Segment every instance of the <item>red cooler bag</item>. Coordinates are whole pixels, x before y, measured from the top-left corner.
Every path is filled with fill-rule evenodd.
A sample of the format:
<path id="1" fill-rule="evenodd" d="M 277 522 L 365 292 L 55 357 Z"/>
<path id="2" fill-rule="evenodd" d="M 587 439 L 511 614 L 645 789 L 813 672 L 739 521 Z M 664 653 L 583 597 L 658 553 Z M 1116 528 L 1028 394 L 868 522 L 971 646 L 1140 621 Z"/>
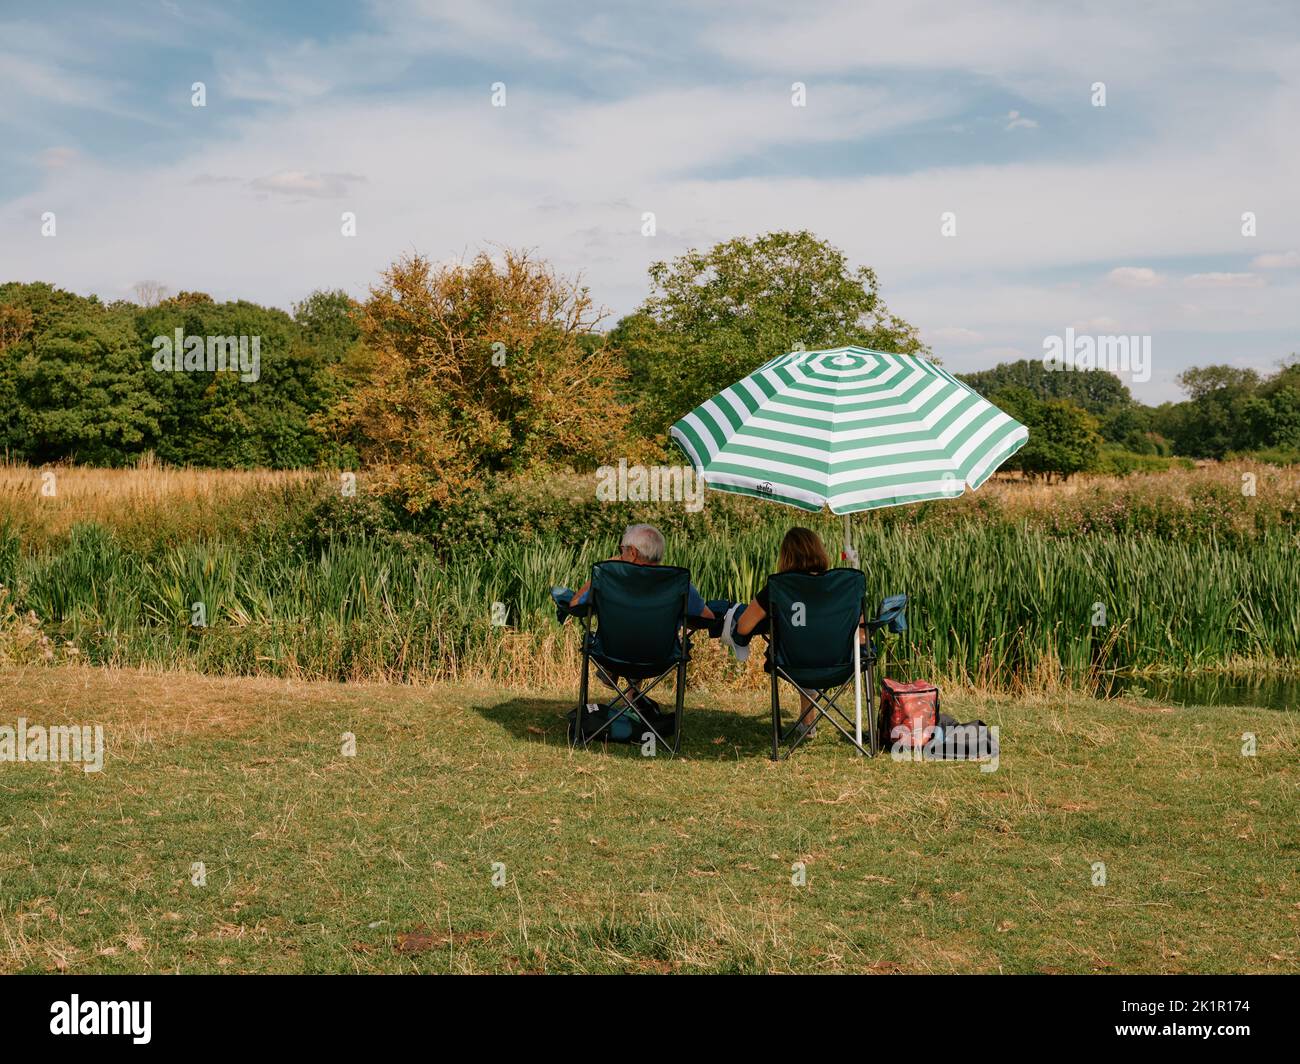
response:
<path id="1" fill-rule="evenodd" d="M 937 687 L 923 680 L 905 683 L 886 678 L 882 683 L 880 707 L 880 731 L 882 744 L 909 749 L 925 746 L 929 742 L 938 723 L 939 711 L 939 692 Z"/>

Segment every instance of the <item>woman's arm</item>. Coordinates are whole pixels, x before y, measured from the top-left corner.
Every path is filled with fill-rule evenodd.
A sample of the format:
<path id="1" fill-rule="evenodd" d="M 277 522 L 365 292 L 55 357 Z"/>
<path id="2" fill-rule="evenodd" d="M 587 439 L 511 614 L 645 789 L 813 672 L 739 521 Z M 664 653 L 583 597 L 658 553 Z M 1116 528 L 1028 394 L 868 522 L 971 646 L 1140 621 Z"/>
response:
<path id="1" fill-rule="evenodd" d="M 752 633 L 755 627 L 767 616 L 766 612 L 755 598 L 747 607 L 736 622 L 735 631 L 742 636 L 746 636 Z"/>

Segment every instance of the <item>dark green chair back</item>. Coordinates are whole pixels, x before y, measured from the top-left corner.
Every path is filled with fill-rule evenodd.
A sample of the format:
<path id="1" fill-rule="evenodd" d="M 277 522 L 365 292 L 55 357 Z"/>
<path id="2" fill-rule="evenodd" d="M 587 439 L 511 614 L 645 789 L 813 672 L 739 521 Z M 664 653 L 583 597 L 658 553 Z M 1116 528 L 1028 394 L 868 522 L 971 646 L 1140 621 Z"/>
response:
<path id="1" fill-rule="evenodd" d="M 820 575 L 785 573 L 770 576 L 768 583 L 771 628 L 775 664 L 803 688 L 822 690 L 837 687 L 853 676 L 852 642 L 864 606 L 865 574 L 859 569 L 837 568 Z"/>
<path id="2" fill-rule="evenodd" d="M 591 600 L 597 621 L 598 657 L 622 667 L 624 675 L 656 674 L 679 660 L 682 653 L 681 632 L 686 622 L 686 610 L 690 581 L 689 570 L 681 567 L 637 565 L 616 560 L 597 563 L 592 569 Z"/>

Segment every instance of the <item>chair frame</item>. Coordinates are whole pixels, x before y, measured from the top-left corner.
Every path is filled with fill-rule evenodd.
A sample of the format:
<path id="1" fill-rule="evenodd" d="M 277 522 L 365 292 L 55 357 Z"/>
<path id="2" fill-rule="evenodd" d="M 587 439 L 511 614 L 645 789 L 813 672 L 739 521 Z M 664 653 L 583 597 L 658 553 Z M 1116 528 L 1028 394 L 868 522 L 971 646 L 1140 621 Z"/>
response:
<path id="1" fill-rule="evenodd" d="M 592 618 L 599 618 L 600 608 L 593 565 L 589 607 L 583 614 L 582 659 L 578 704 L 572 746 L 585 748 L 595 741 L 626 713 L 635 710 L 634 700 L 629 697 L 632 690 L 631 679 L 625 688 L 591 652 Z M 669 742 L 643 715 L 639 717 L 658 743 L 669 749 L 669 758 L 676 755 L 681 743 L 687 670 L 691 644 L 687 613 L 690 580 L 688 571 L 687 578 L 688 591 L 682 595 L 676 626 L 675 640 L 679 659 L 657 674 L 637 680 L 641 685 L 638 695 L 647 695 L 671 674 L 676 672 L 676 684 L 673 741 Z M 595 666 L 600 678 L 615 691 L 614 705 L 622 705 L 602 726 L 589 736 L 583 735 L 582 714 L 586 712 L 589 697 L 591 664 Z M 651 680 L 647 687 L 644 680 Z"/>
<path id="2" fill-rule="evenodd" d="M 787 760 L 808 735 L 798 733 L 799 718 L 784 732 L 781 718 L 779 680 L 784 679 L 809 700 L 815 712 L 814 719 L 825 718 L 864 756 L 875 757 L 879 749 L 874 701 L 876 652 L 873 635 L 879 625 L 867 620 L 867 598 L 863 592 L 860 616 L 865 620 L 854 628 L 855 640 L 859 631 L 867 632 L 867 639 L 861 650 L 862 657 L 847 680 L 830 693 L 806 689 L 779 664 L 779 629 L 782 622 L 774 610 L 768 614 L 768 642 L 771 661 L 770 693 L 772 718 L 772 761 Z M 863 747 L 856 737 L 856 721 L 845 714 L 838 704 L 838 700 L 850 685 L 857 683 L 864 670 L 866 674 L 866 690 L 864 710 L 868 718 L 869 747 Z M 832 716 L 832 712 L 853 728 L 852 733 Z M 780 750 L 789 745 L 783 756 Z"/>

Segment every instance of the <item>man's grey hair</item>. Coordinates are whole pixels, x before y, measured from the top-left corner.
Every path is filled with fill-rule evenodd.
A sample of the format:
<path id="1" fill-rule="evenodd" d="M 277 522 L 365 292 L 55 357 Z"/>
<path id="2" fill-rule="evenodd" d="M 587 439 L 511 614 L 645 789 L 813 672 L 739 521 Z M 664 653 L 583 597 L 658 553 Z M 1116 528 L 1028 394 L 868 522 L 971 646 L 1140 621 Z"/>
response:
<path id="1" fill-rule="evenodd" d="M 626 529 L 621 540 L 622 545 L 635 547 L 642 558 L 648 563 L 657 564 L 662 561 L 665 551 L 665 541 L 661 532 L 650 524 L 633 524 Z"/>

